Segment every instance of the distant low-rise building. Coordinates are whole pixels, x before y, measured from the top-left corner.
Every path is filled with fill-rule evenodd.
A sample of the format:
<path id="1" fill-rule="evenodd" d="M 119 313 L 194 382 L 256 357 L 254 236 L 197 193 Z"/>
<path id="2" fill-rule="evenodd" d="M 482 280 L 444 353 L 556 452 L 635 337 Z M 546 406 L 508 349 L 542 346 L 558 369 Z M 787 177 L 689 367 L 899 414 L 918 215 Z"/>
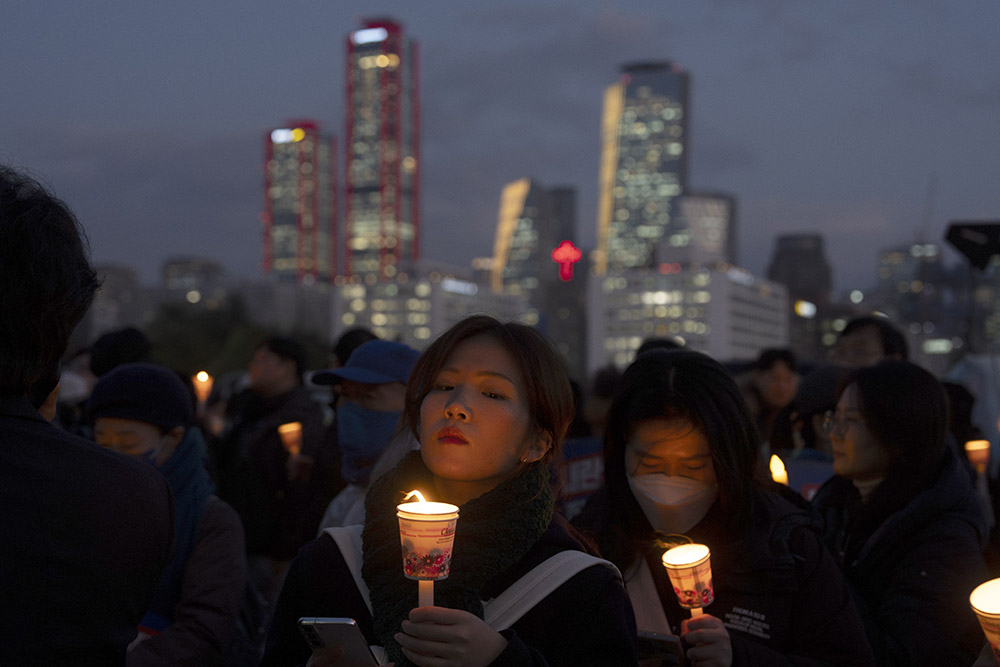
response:
<path id="1" fill-rule="evenodd" d="M 331 297 L 331 340 L 348 328 L 360 326 L 369 328 L 380 337 L 400 341 L 419 349 L 423 348 L 436 336 L 464 317 L 474 314 L 489 314 L 504 320 L 515 320 L 534 325 L 538 320 L 537 312 L 531 308 L 523 295 L 497 294 L 488 285 L 472 281 L 472 271 L 446 267 L 428 262 L 405 263 L 392 279 L 379 280 L 373 275 L 349 278 L 339 277 L 334 284 Z"/>
<path id="2" fill-rule="evenodd" d="M 683 338 L 688 348 L 704 352 L 723 362 L 752 359 L 764 348 L 788 346 L 787 290 L 783 286 L 754 276 L 744 269 L 723 263 L 689 269 L 679 264 L 663 264 L 656 270 L 642 270 L 589 278 L 589 340 L 588 368 L 592 370 L 610 363 L 622 367 L 631 362 L 638 347 L 646 338 L 676 336 Z"/>

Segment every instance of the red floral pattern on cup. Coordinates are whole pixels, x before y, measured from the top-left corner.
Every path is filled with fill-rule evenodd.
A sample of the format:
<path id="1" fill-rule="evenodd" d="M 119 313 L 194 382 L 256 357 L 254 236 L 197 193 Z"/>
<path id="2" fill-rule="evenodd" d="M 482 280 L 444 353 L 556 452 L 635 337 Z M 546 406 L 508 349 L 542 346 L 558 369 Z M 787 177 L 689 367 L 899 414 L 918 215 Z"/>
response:
<path id="1" fill-rule="evenodd" d="M 442 551 L 436 550 L 428 554 L 419 554 L 408 549 L 403 544 L 402 553 L 404 574 L 408 577 L 427 579 L 436 579 L 446 577 L 449 573 L 452 553 L 450 549 Z"/>
<path id="2" fill-rule="evenodd" d="M 693 608 L 702 607 L 707 605 L 714 601 L 714 592 L 710 584 L 699 590 L 683 590 L 677 587 L 674 587 L 675 594 L 677 595 L 680 605 L 685 608 Z"/>

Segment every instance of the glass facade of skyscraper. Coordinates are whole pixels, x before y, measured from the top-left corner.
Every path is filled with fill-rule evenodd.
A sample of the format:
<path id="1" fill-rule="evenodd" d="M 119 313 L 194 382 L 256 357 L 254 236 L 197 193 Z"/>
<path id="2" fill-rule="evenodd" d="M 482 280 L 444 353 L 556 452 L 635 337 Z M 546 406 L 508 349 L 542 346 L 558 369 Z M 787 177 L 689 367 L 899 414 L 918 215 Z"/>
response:
<path id="1" fill-rule="evenodd" d="M 381 278 L 390 278 L 395 275 L 402 260 L 418 258 L 420 157 L 419 152 L 419 95 L 416 44 L 407 38 L 399 24 L 389 20 L 371 20 L 347 37 L 345 248 L 345 275 L 376 275 Z"/>
<path id="2" fill-rule="evenodd" d="M 689 77 L 679 66 L 668 62 L 625 65 L 621 79 L 606 90 L 602 128 L 602 149 L 598 221 L 598 250 L 595 269 L 599 274 L 649 266 L 653 260 L 653 251 L 670 225 L 673 199 L 684 192 L 687 184 L 689 93 Z"/>
<path id="3" fill-rule="evenodd" d="M 279 281 L 305 284 L 328 283 L 335 271 L 336 201 L 335 142 L 321 132 L 316 121 L 300 121 L 269 132 L 265 140 L 265 192 L 262 219 L 264 236 L 263 267 L 265 272 L 275 275 Z"/>
<path id="4" fill-rule="evenodd" d="M 563 240 L 572 240 L 575 209 L 575 191 L 571 188 L 546 188 L 531 179 L 524 178 L 506 185 L 502 193 L 494 246 L 492 286 L 494 291 L 529 295 L 544 284 L 558 281 L 558 267 L 550 255 Z"/>

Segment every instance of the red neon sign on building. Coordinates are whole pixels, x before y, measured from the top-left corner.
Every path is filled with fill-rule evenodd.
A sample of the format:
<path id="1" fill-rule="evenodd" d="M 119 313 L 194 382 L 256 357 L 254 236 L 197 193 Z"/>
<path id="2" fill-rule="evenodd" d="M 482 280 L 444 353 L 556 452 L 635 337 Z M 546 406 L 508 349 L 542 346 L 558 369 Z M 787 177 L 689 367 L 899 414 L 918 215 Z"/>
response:
<path id="1" fill-rule="evenodd" d="M 582 254 L 581 250 L 573 245 L 571 241 L 565 240 L 551 253 L 552 260 L 559 264 L 559 276 L 562 281 L 567 282 L 571 280 L 573 276 L 573 265 L 582 259 Z"/>

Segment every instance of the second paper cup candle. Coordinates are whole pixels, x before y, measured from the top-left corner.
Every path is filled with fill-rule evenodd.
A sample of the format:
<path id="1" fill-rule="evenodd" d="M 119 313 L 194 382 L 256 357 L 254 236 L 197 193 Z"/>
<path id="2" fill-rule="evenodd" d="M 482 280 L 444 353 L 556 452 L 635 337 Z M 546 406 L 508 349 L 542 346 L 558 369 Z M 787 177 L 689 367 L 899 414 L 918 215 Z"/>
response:
<path id="1" fill-rule="evenodd" d="M 414 496 L 420 499 L 415 502 L 405 502 L 397 506 L 404 574 L 407 578 L 417 580 L 439 580 L 447 578 L 449 572 L 459 508 L 452 504 L 426 501 L 417 490 L 406 495 L 404 501 Z"/>
<path id="2" fill-rule="evenodd" d="M 711 603 L 714 597 L 709 548 L 702 544 L 685 544 L 667 550 L 662 557 L 663 564 L 667 571 L 681 606 L 691 610 L 693 616 L 701 614 L 701 608 Z"/>

